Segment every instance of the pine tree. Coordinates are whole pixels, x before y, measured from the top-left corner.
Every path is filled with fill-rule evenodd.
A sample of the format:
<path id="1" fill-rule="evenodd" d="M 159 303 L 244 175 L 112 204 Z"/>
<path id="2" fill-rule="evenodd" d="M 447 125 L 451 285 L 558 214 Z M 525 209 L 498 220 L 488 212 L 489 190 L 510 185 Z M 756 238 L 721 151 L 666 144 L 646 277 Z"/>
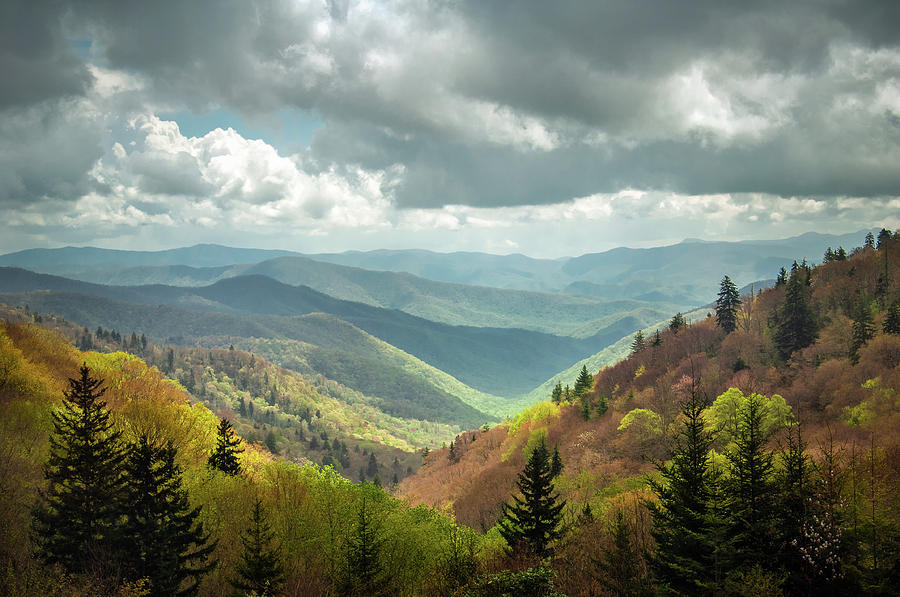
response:
<path id="1" fill-rule="evenodd" d="M 552 391 L 551 398 L 553 402 L 558 404 L 561 402 L 562 398 L 563 391 L 561 382 L 558 382 L 554 387 Z"/>
<path id="2" fill-rule="evenodd" d="M 499 529 L 501 534 L 508 544 L 510 553 L 522 553 L 530 557 L 544 558 L 552 554 L 551 544 L 560 536 L 559 526 L 565 502 L 560 500 L 558 495 L 553 494 L 553 479 L 550 456 L 543 438 L 532 452 L 522 473 L 519 474 L 517 484 L 522 497 L 514 496 L 512 505 L 503 504 L 503 516 Z"/>
<path id="3" fill-rule="evenodd" d="M 455 441 L 451 441 L 449 445 L 448 460 L 455 464 L 458 460 L 455 449 Z"/>
<path id="4" fill-rule="evenodd" d="M 252 592 L 261 597 L 279 594 L 284 578 L 284 568 L 281 560 L 280 547 L 272 547 L 274 535 L 262 509 L 260 501 L 256 499 L 250 518 L 250 526 L 240 537 L 243 548 L 240 561 L 236 564 L 236 571 L 239 576 L 228 581 L 236 589 L 247 592 Z"/>
<path id="5" fill-rule="evenodd" d="M 886 334 L 900 334 L 900 301 L 895 301 L 889 308 L 883 324 L 883 332 Z"/>
<path id="6" fill-rule="evenodd" d="M 558 445 L 554 446 L 554 451 L 551 458 L 551 478 L 554 479 L 560 475 L 562 471 L 564 466 L 562 462 L 560 454 Z"/>
<path id="7" fill-rule="evenodd" d="M 635 355 L 645 350 L 646 344 L 644 336 L 641 330 L 638 330 L 635 335 L 633 341 L 631 345 L 631 355 Z"/>
<path id="8" fill-rule="evenodd" d="M 348 542 L 347 561 L 347 574 L 345 579 L 343 595 L 355 597 L 373 597 L 386 594 L 384 572 L 380 557 L 384 541 L 380 536 L 380 530 L 372 514 L 367 493 L 369 489 L 364 486 L 357 512 L 357 521 Z"/>
<path id="9" fill-rule="evenodd" d="M 69 379 L 69 389 L 65 392 L 63 405 L 53 413 L 53 432 L 50 438 L 50 455 L 43 474 L 49 483 L 44 499 L 35 510 L 34 527 L 40 555 L 49 563 L 57 563 L 70 572 L 83 572 L 110 561 L 121 529 L 125 483 L 122 468 L 125 454 L 120 442 L 120 432 L 115 430 L 105 403 L 100 400 L 105 391 L 100 380 L 91 377 L 89 369 L 82 365 L 79 379 Z"/>
<path id="10" fill-rule="evenodd" d="M 774 567 L 777 552 L 776 531 L 777 517 L 775 503 L 777 493 L 774 475 L 774 455 L 766 449 L 770 436 L 764 432 L 763 421 L 767 410 L 760 394 L 751 394 L 738 416 L 738 432 L 735 438 L 735 447 L 726 453 L 729 464 L 730 473 L 724 485 L 728 511 L 730 535 L 736 552 L 736 567 L 750 567 L 757 564 L 770 569 Z"/>
<path id="11" fill-rule="evenodd" d="M 601 546 L 601 558 L 592 560 L 601 572 L 599 579 L 600 583 L 613 595 L 624 597 L 641 594 L 644 576 L 640 568 L 641 556 L 639 549 L 634 543 L 632 529 L 621 510 L 617 510 L 615 517 L 610 526 L 609 532 L 612 542 L 611 546 Z"/>
<path id="12" fill-rule="evenodd" d="M 799 423 L 788 427 L 785 446 L 780 455 L 782 465 L 776 478 L 778 486 L 778 532 L 781 548 L 778 557 L 787 574 L 786 587 L 790 594 L 801 594 L 805 586 L 803 555 L 804 529 L 809 519 L 808 504 L 811 498 L 811 463 L 806 453 Z"/>
<path id="13" fill-rule="evenodd" d="M 808 277 L 803 272 L 809 268 L 797 266 L 795 262 L 785 293 L 784 304 L 777 317 L 777 326 L 775 334 L 775 344 L 782 358 L 787 359 L 795 351 L 810 345 L 816 338 L 816 326 L 809 303 Z"/>
<path id="14" fill-rule="evenodd" d="M 678 312 L 670 321 L 668 326 L 671 331 L 676 334 L 683 328 L 687 325 L 684 317 L 682 313 Z"/>
<path id="15" fill-rule="evenodd" d="M 892 237 L 890 230 L 882 228 L 877 237 L 877 241 L 876 248 L 880 250 L 885 247 Z"/>
<path id="16" fill-rule="evenodd" d="M 742 302 L 739 296 L 738 289 L 729 276 L 725 275 L 722 280 L 715 308 L 717 325 L 723 329 L 727 335 L 735 330 L 737 325 L 737 311 Z"/>
<path id="17" fill-rule="evenodd" d="M 588 371 L 586 365 L 583 365 L 582 369 L 575 383 L 574 392 L 576 396 L 582 396 L 587 393 L 590 392 L 593 386 L 594 380 L 593 376 Z"/>
<path id="18" fill-rule="evenodd" d="M 777 276 L 775 286 L 778 287 L 786 285 L 787 281 L 787 272 L 785 268 L 781 267 Z"/>
<path id="19" fill-rule="evenodd" d="M 132 580 L 149 579 L 150 596 L 194 595 L 200 578 L 215 566 L 207 560 L 216 545 L 204 531 L 199 521 L 200 507 L 190 509 L 187 492 L 182 486 L 182 470 L 174 461 L 177 450 L 170 444 L 154 445 L 147 436 L 142 436 L 130 447 L 125 466 L 128 483 L 128 508 L 120 554 L 128 577 Z"/>
<path id="20" fill-rule="evenodd" d="M 230 421 L 226 418 L 222 418 L 218 426 L 216 447 L 210 456 L 207 464 L 212 468 L 217 469 L 231 475 L 239 475 L 241 472 L 241 467 L 237 455 L 243 452 L 243 449 L 238 447 L 242 442 L 241 438 L 236 435 Z"/>
<path id="21" fill-rule="evenodd" d="M 662 343 L 661 336 L 659 329 L 658 328 L 655 332 L 654 337 L 651 344 L 655 347 L 661 346 Z"/>
<path id="22" fill-rule="evenodd" d="M 852 326 L 851 341 L 851 345 L 849 354 L 851 362 L 855 365 L 859 360 L 859 349 L 863 347 L 875 334 L 875 327 L 869 306 L 863 300 L 859 300 L 854 311 L 854 318 Z"/>
<path id="23" fill-rule="evenodd" d="M 366 471 L 368 477 L 373 477 L 378 471 L 378 465 L 376 457 L 374 451 L 369 456 L 368 463 Z"/>
<path id="24" fill-rule="evenodd" d="M 867 248 L 874 248 L 875 246 L 875 238 L 872 232 L 871 231 L 866 234 L 865 238 L 865 242 L 864 246 Z"/>
<path id="25" fill-rule="evenodd" d="M 650 565 L 664 595 L 668 593 L 693 595 L 712 594 L 721 581 L 722 564 L 719 560 L 721 519 L 715 504 L 719 489 L 719 476 L 709 462 L 709 450 L 714 438 L 705 428 L 703 411 L 707 403 L 693 386 L 689 397 L 682 405 L 683 424 L 675 441 L 671 462 L 658 464 L 661 480 L 651 480 L 650 485 L 659 498 L 649 504 L 653 524 L 651 533 L 658 545 Z"/>

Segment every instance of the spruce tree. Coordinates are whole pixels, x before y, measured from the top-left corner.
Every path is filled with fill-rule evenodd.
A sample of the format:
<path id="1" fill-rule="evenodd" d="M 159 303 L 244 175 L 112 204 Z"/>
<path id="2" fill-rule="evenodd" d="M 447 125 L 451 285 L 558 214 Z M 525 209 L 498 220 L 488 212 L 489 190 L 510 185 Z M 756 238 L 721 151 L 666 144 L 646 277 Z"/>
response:
<path id="1" fill-rule="evenodd" d="M 854 310 L 854 316 L 851 335 L 851 345 L 849 353 L 850 359 L 853 364 L 859 363 L 859 349 L 863 347 L 874 335 L 875 331 L 875 327 L 870 309 L 864 300 L 859 300 Z"/>
<path id="2" fill-rule="evenodd" d="M 883 323 L 883 332 L 886 334 L 900 334 L 900 301 L 896 301 L 887 309 L 887 314 Z"/>
<path id="3" fill-rule="evenodd" d="M 699 392 L 692 388 L 690 396 L 682 405 L 683 424 L 676 438 L 671 461 L 657 466 L 661 479 L 649 481 L 651 488 L 657 495 L 657 500 L 649 504 L 653 523 L 651 533 L 658 545 L 651 561 L 651 568 L 663 594 L 680 594 L 693 595 L 714 594 L 721 581 L 722 564 L 720 560 L 722 520 L 715 501 L 719 492 L 719 476 L 710 463 L 709 450 L 714 438 L 705 428 L 703 411 L 707 404 Z"/>
<path id="4" fill-rule="evenodd" d="M 777 524 L 776 502 L 777 490 L 774 474 L 774 455 L 766 449 L 770 437 L 765 433 L 763 423 L 766 413 L 765 405 L 760 394 L 751 394 L 738 415 L 738 429 L 734 448 L 725 453 L 729 463 L 729 474 L 724 484 L 728 515 L 729 534 L 735 550 L 735 566 L 748 568 L 758 564 L 770 570 L 776 564 L 777 546 L 776 536 Z"/>
<path id="5" fill-rule="evenodd" d="M 671 331 L 676 334 L 683 328 L 686 326 L 686 321 L 682 313 L 678 312 L 670 321 L 668 326 Z"/>
<path id="6" fill-rule="evenodd" d="M 576 396 L 582 396 L 587 393 L 590 392 L 593 386 L 594 380 L 593 376 L 589 372 L 584 364 L 575 383 L 574 392 Z"/>
<path id="7" fill-rule="evenodd" d="M 717 325 L 723 329 L 727 335 L 735 330 L 737 325 L 737 311 L 742 302 L 739 296 L 738 290 L 736 286 L 729 276 L 725 275 L 722 280 L 715 308 Z"/>
<path id="8" fill-rule="evenodd" d="M 641 569 L 641 553 L 633 538 L 634 533 L 620 508 L 616 513 L 609 530 L 611 541 L 611 546 L 601 546 L 601 558 L 593 560 L 594 565 L 598 567 L 601 573 L 598 580 L 611 594 L 621 597 L 629 597 L 640 594 L 645 587 L 645 577 Z"/>
<path id="9" fill-rule="evenodd" d="M 562 471 L 564 466 L 562 462 L 560 454 L 558 445 L 556 445 L 553 453 L 551 459 L 551 478 L 554 479 L 560 475 Z"/>
<path id="10" fill-rule="evenodd" d="M 865 242 L 864 246 L 867 248 L 875 248 L 875 239 L 874 235 L 871 231 L 866 234 L 865 238 Z"/>
<path id="11" fill-rule="evenodd" d="M 217 441 L 216 446 L 208 461 L 208 465 L 212 468 L 222 471 L 230 475 L 239 475 L 241 472 L 241 467 L 237 455 L 245 451 L 238 447 L 242 442 L 241 438 L 236 435 L 230 421 L 226 418 L 221 418 L 217 432 Z"/>
<path id="12" fill-rule="evenodd" d="M 656 347 L 661 346 L 662 343 L 661 336 L 659 329 L 658 328 L 655 332 L 654 337 L 651 343 L 652 346 Z"/>
<path id="13" fill-rule="evenodd" d="M 646 346 L 646 342 L 642 331 L 638 330 L 635 335 L 633 341 L 631 345 L 631 355 L 635 355 L 645 350 Z"/>
<path id="14" fill-rule="evenodd" d="M 214 566 L 207 559 L 217 544 L 209 542 L 210 534 L 205 534 L 199 521 L 200 507 L 191 509 L 187 492 L 182 486 L 182 470 L 174 461 L 177 450 L 170 444 L 156 445 L 146 436 L 142 436 L 130 447 L 125 466 L 128 483 L 128 508 L 120 554 L 127 576 L 132 580 L 149 579 L 150 596 L 192 595 L 196 592 L 199 579 Z"/>
<path id="15" fill-rule="evenodd" d="M 262 509 L 260 501 L 256 500 L 251 514 L 249 527 L 240 537 L 243 548 L 240 561 L 235 565 L 238 577 L 228 580 L 236 589 L 246 592 L 252 592 L 261 597 L 279 594 L 284 578 L 284 571 L 279 547 L 272 547 L 274 535 Z"/>
<path id="16" fill-rule="evenodd" d="M 563 391 L 561 382 L 558 382 L 554 387 L 552 391 L 551 398 L 552 402 L 557 403 L 557 404 L 561 402 L 562 398 Z"/>
<path id="17" fill-rule="evenodd" d="M 809 268 L 797 266 L 793 269 L 787 285 L 783 306 L 777 316 L 777 327 L 775 333 L 775 344 L 782 358 L 787 359 L 796 351 L 812 344 L 816 336 L 816 326 L 809 303 L 808 272 L 803 272 Z"/>
<path id="18" fill-rule="evenodd" d="M 532 452 L 522 473 L 519 474 L 517 484 L 522 497 L 513 495 L 513 504 L 503 504 L 503 516 L 499 528 L 500 533 L 506 541 L 510 553 L 520 553 L 530 557 L 545 558 L 552 554 L 552 544 L 560 535 L 559 527 L 565 502 L 553 493 L 553 474 L 550 455 L 543 438 Z"/>
<path id="19" fill-rule="evenodd" d="M 80 378 L 68 380 L 69 388 L 65 393 L 62 407 L 53 412 L 53 432 L 50 438 L 50 455 L 43 474 L 50 484 L 35 511 L 34 528 L 40 556 L 49 563 L 59 563 L 66 571 L 78 573 L 102 568 L 111 560 L 121 529 L 125 484 L 122 467 L 125 455 L 120 443 L 120 432 L 115 430 L 104 401 L 100 400 L 105 391 L 101 380 L 91 377 L 89 369 L 84 364 L 80 369 Z"/>
<path id="20" fill-rule="evenodd" d="M 384 571 L 380 559 L 384 541 L 380 536 L 380 529 L 373 516 L 369 498 L 366 494 L 369 490 L 364 485 L 357 513 L 357 521 L 348 542 L 346 575 L 342 594 L 354 597 L 373 597 L 386 594 Z"/>

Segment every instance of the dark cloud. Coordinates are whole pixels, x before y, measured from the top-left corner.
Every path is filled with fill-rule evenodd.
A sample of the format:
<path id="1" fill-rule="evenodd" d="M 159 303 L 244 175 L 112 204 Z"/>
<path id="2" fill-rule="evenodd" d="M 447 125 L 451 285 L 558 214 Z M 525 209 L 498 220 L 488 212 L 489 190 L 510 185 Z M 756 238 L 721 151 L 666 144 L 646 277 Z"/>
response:
<path id="1" fill-rule="evenodd" d="M 0 109 L 15 107 L 24 107 L 46 100 L 83 94 L 92 81 L 91 77 L 84 63 L 75 53 L 63 34 L 62 21 L 66 13 L 66 3 L 35 0 L 6 0 L 0 4 L 0 70 L 4 82 L 0 89 Z"/>

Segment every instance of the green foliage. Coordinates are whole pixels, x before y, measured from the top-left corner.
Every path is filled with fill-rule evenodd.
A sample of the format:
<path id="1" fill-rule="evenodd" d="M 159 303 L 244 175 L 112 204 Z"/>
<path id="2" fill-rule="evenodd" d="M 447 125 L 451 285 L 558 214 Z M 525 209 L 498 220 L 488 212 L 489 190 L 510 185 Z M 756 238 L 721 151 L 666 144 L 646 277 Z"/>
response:
<path id="1" fill-rule="evenodd" d="M 274 534 L 260 503 L 257 498 L 251 513 L 249 526 L 240 537 L 243 548 L 240 559 L 235 568 L 237 576 L 229 581 L 235 589 L 255 593 L 261 597 L 279 594 L 284 578 L 284 570 L 280 547 L 272 547 Z"/>
<path id="2" fill-rule="evenodd" d="M 472 587 L 466 590 L 464 597 L 566 597 L 555 590 L 553 570 L 545 567 L 537 567 L 518 572 L 505 571 L 487 575 L 477 580 Z"/>
<path id="3" fill-rule="evenodd" d="M 886 334 L 900 334 L 900 301 L 894 301 L 887 310 L 887 313 L 883 323 L 883 332 Z"/>
<path id="4" fill-rule="evenodd" d="M 706 430 L 703 414 L 706 403 L 692 383 L 690 397 L 682 404 L 682 423 L 675 441 L 671 462 L 658 464 L 659 479 L 650 478 L 650 486 L 657 495 L 657 500 L 649 504 L 653 523 L 651 533 L 658 545 L 651 561 L 651 567 L 656 580 L 668 593 L 696 595 L 713 593 L 721 575 L 722 566 L 716 557 L 723 543 L 721 514 L 716 497 L 719 492 L 719 473 L 710 466 L 709 451 L 714 437 Z"/>
<path id="5" fill-rule="evenodd" d="M 641 567 L 641 556 L 640 551 L 634 540 L 634 530 L 625 517 L 621 509 L 616 511 L 615 517 L 610 525 L 609 532 L 611 539 L 611 546 L 601 546 L 601 558 L 592 560 L 599 572 L 598 577 L 600 582 L 611 594 L 621 597 L 628 597 L 640 594 L 648 588 L 645 575 Z"/>
<path id="6" fill-rule="evenodd" d="M 558 417 L 560 413 L 560 406 L 549 401 L 544 401 L 535 403 L 519 413 L 512 421 L 509 425 L 509 436 L 515 436 L 519 430 L 525 423 L 546 421 L 554 417 Z"/>
<path id="7" fill-rule="evenodd" d="M 875 327 L 870 306 L 863 300 L 858 300 L 854 312 L 851 336 L 850 353 L 851 363 L 856 364 L 859 360 L 859 349 L 863 347 L 875 334 Z"/>
<path id="8" fill-rule="evenodd" d="M 50 484 L 43 500 L 36 508 L 34 525 L 41 555 L 49 563 L 59 564 L 68 572 L 81 572 L 106 566 L 112 559 L 120 532 L 125 482 L 122 472 L 124 452 L 120 444 L 120 432 L 115 430 L 105 403 L 100 399 L 105 392 L 102 380 L 91 377 L 89 368 L 84 365 L 80 369 L 80 378 L 68 379 L 69 389 L 64 394 L 64 405 L 53 413 L 53 434 L 50 438 L 50 455 L 43 473 Z"/>
<path id="9" fill-rule="evenodd" d="M 380 555 L 384 542 L 379 524 L 375 518 L 369 500 L 368 491 L 362 491 L 358 505 L 356 523 L 348 542 L 346 557 L 346 573 L 344 583 L 344 594 L 349 596 L 370 597 L 388 594 L 386 588 L 385 571 L 380 561 Z"/>
<path id="10" fill-rule="evenodd" d="M 673 316 L 668 325 L 669 330 L 676 334 L 683 328 L 687 325 L 686 321 L 682 313 L 678 312 Z"/>
<path id="11" fill-rule="evenodd" d="M 199 522 L 200 507 L 191 509 L 187 492 L 182 486 L 182 470 L 174 461 L 176 450 L 170 445 L 154 445 L 147 436 L 141 436 L 129 449 L 124 469 L 128 480 L 126 501 L 128 505 L 120 554 L 126 574 L 131 580 L 146 578 L 149 582 L 149 596 L 194 595 L 200 578 L 215 565 L 207 559 L 216 546 Z"/>
<path id="12" fill-rule="evenodd" d="M 504 516 L 499 528 L 501 534 L 508 544 L 509 552 L 531 557 L 543 558 L 552 554 L 552 544 L 560 535 L 559 527 L 565 502 L 553 494 L 553 477 L 550 456 L 544 441 L 541 441 L 531 454 L 522 473 L 519 474 L 517 485 L 522 497 L 514 496 L 512 505 L 504 504 L 503 510 Z"/>
<path id="13" fill-rule="evenodd" d="M 732 387 L 717 397 L 704 413 L 704 419 L 707 425 L 707 430 L 719 434 L 720 443 L 727 444 L 735 440 L 740 434 L 741 419 L 751 400 L 758 401 L 762 413 L 761 430 L 764 435 L 770 436 L 791 423 L 794 419 L 792 410 L 783 397 L 777 394 L 768 397 L 758 394 L 744 395 L 742 391 L 737 388 Z"/>
<path id="14" fill-rule="evenodd" d="M 590 392 L 593 386 L 594 380 L 593 376 L 588 371 L 586 365 L 583 365 L 580 373 L 575 382 L 573 390 L 575 396 L 580 397 Z"/>
<path id="15" fill-rule="evenodd" d="M 230 421 L 226 418 L 221 418 L 217 431 L 216 446 L 213 452 L 209 457 L 208 464 L 210 468 L 216 469 L 230 475 L 237 475 L 241 474 L 241 466 L 238 460 L 237 455 L 245 451 L 238 447 L 242 442 L 241 438 L 236 435 Z"/>
<path id="16" fill-rule="evenodd" d="M 724 330 L 727 335 L 736 329 L 737 323 L 737 311 L 742 302 L 740 298 L 738 290 L 736 286 L 729 276 L 725 275 L 722 280 L 715 306 L 717 325 Z"/>
<path id="17" fill-rule="evenodd" d="M 644 433 L 652 435 L 658 435 L 662 433 L 662 419 L 659 414 L 649 409 L 638 408 L 630 411 L 624 415 L 616 430 L 623 431 L 633 426 L 638 427 Z"/>
<path id="18" fill-rule="evenodd" d="M 796 351 L 810 345 L 816 339 L 817 327 L 810 304 L 810 296 L 808 284 L 810 270 L 806 265 L 797 266 L 796 262 L 786 286 L 784 302 L 782 308 L 775 315 L 775 343 L 781 357 L 786 360 Z"/>
<path id="19" fill-rule="evenodd" d="M 642 330 L 638 330 L 635 335 L 631 345 L 631 354 L 634 355 L 638 354 L 644 351 L 646 347 L 646 342 Z"/>

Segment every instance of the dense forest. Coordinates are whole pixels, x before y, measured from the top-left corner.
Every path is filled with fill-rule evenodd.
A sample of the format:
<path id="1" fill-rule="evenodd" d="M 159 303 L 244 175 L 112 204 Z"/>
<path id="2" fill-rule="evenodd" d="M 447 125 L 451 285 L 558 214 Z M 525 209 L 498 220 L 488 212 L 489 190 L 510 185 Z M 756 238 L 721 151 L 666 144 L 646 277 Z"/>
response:
<path id="1" fill-rule="evenodd" d="M 0 328 L 0 512 L 0 592 L 12 595 L 250 595 L 722 595 L 893 594 L 900 585 L 900 487 L 897 389 L 900 385 L 900 240 L 886 230 L 851 251 L 829 249 L 818 267 L 801 262 L 777 272 L 776 287 L 743 298 L 726 275 L 707 318 L 691 323 L 678 313 L 665 329 L 634 335 L 630 357 L 593 375 L 585 367 L 572 388 L 558 385 L 549 397 L 499 425 L 467 431 L 390 417 L 344 386 L 281 368 L 250 351 L 156 346 L 130 331 L 87 329 L 10 307 Z M 443 437 L 449 444 L 441 449 L 414 451 Z"/>

